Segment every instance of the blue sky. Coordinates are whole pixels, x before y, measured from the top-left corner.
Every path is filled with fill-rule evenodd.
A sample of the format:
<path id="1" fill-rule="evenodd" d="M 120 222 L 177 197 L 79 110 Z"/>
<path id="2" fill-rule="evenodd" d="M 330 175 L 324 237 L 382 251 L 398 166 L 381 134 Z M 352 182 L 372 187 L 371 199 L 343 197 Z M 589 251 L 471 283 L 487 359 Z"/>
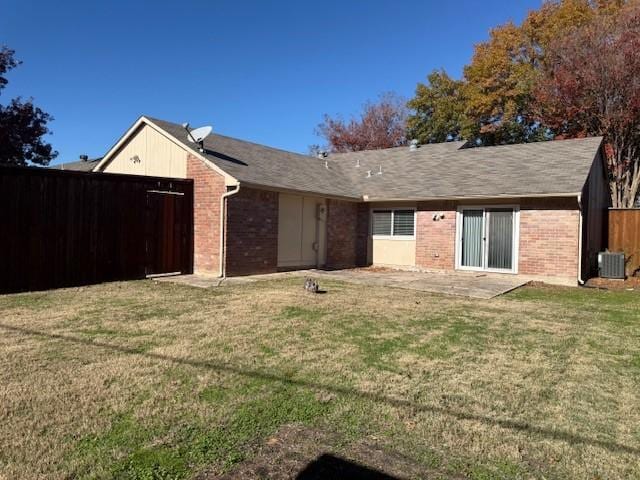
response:
<path id="1" fill-rule="evenodd" d="M 528 10 L 539 7 L 541 0 L 429 1 L 425 0 L 228 1 L 67 1 L 0 0 L 0 44 L 8 44 L 24 64 L 9 74 L 9 86 L 2 92 L 1 103 L 17 95 L 33 96 L 36 104 L 55 117 L 48 139 L 61 154 L 56 162 L 74 160 L 83 152 L 95 157 L 104 153 L 140 114 L 145 114 L 177 122 L 189 121 L 193 126 L 212 124 L 216 132 L 306 154 L 309 144 L 320 143 L 313 130 L 325 113 L 347 117 L 358 112 L 365 101 L 376 98 L 381 92 L 394 91 L 409 98 L 430 70 L 444 68 L 457 77 L 471 56 L 474 44 L 487 38 L 489 28 L 509 20 L 520 22 Z"/>

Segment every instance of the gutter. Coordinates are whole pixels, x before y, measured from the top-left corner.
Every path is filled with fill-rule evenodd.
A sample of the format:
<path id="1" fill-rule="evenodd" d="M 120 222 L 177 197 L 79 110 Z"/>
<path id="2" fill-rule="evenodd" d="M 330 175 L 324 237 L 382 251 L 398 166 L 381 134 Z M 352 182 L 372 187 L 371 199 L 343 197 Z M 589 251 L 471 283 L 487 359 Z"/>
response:
<path id="1" fill-rule="evenodd" d="M 240 192 L 240 183 L 238 182 L 235 189 L 227 192 L 221 195 L 220 204 L 220 234 L 219 257 L 219 277 L 224 279 L 225 275 L 225 253 L 224 249 L 225 243 L 224 241 L 225 237 L 225 227 L 226 213 L 227 209 L 226 207 L 227 203 L 226 200 L 230 197 Z"/>
<path id="2" fill-rule="evenodd" d="M 579 231 L 578 266 L 578 272 L 577 276 L 578 284 L 582 286 L 586 283 L 582 279 L 582 262 L 583 240 L 583 214 L 582 195 L 578 193 L 577 198 L 579 213 Z"/>
<path id="3" fill-rule="evenodd" d="M 484 195 L 474 196 L 452 196 L 430 197 L 418 197 L 414 198 L 400 197 L 396 198 L 392 197 L 388 198 L 380 197 L 371 197 L 368 195 L 362 195 L 362 201 L 367 203 L 376 202 L 393 202 L 397 201 L 414 202 L 437 201 L 464 201 L 481 200 L 504 199 L 538 198 L 562 198 L 579 196 L 582 194 L 578 192 L 569 192 L 565 193 L 537 194 L 512 194 L 494 195 L 488 196 Z"/>
<path id="4" fill-rule="evenodd" d="M 352 202 L 362 202 L 362 196 L 343 196 L 335 194 L 325 193 L 309 190 L 304 190 L 273 186 L 244 181 L 243 184 L 246 187 L 262 190 L 281 193 L 315 197 Z"/>

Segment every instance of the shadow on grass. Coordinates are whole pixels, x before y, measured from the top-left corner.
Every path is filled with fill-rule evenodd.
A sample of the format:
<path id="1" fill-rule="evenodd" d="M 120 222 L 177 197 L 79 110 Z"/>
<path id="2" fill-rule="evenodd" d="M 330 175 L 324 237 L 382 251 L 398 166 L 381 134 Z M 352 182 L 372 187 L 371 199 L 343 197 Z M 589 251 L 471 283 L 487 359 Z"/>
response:
<path id="1" fill-rule="evenodd" d="M 324 454 L 308 464 L 296 477 L 296 480 L 321 480 L 329 478 L 347 478 L 351 480 L 399 480 L 398 478 L 370 468 L 330 454 Z"/>
<path id="2" fill-rule="evenodd" d="M 615 442 L 595 439 L 560 430 L 553 430 L 535 426 L 528 423 L 514 420 L 493 418 L 437 406 L 417 404 L 406 400 L 396 399 L 370 392 L 365 392 L 340 386 L 304 380 L 294 379 L 260 370 L 240 368 L 230 364 L 176 357 L 150 352 L 141 352 L 139 349 L 95 341 L 88 339 L 46 332 L 3 324 L 0 323 L 0 328 L 22 334 L 64 341 L 134 355 L 138 355 L 152 359 L 235 374 L 258 379 L 282 383 L 288 385 L 312 388 L 340 395 L 367 399 L 375 402 L 403 408 L 409 408 L 416 411 L 437 413 L 461 420 L 477 421 L 489 425 L 517 431 L 528 432 L 551 439 L 564 441 L 570 444 L 579 444 L 595 446 L 612 451 L 622 452 L 636 455 L 640 454 L 640 449 Z"/>

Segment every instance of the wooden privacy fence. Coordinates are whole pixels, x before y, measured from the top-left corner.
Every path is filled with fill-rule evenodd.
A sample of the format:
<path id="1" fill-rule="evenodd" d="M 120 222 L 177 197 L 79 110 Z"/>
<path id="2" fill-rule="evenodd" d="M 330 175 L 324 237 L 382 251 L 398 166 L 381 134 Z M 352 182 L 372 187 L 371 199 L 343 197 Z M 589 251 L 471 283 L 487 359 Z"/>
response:
<path id="1" fill-rule="evenodd" d="M 0 167 L 0 293 L 15 292 L 92 284 L 105 281 L 139 279 L 151 274 L 192 271 L 193 245 L 193 181 L 186 180 L 113 174 L 74 172 L 40 168 Z"/>
<path id="2" fill-rule="evenodd" d="M 632 275 L 640 270 L 640 209 L 609 209 L 609 230 L 608 247 L 611 252 L 624 252 L 626 259 L 626 275 Z"/>

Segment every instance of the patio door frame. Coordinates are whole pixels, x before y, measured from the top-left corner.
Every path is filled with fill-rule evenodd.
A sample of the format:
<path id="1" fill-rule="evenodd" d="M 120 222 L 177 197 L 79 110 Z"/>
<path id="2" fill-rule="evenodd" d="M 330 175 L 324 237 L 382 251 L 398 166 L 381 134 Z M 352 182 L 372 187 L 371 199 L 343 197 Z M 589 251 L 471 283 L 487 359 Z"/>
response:
<path id="1" fill-rule="evenodd" d="M 457 207 L 456 218 L 455 253 L 455 269 L 460 270 L 518 274 L 519 245 L 520 213 L 520 206 L 516 204 L 491 204 L 489 205 L 462 205 Z M 488 267 L 488 235 L 489 224 L 487 214 L 493 209 L 511 209 L 513 213 L 512 244 L 512 269 L 497 269 Z M 462 265 L 462 252 L 463 210 L 482 210 L 483 214 L 482 266 L 478 267 Z"/>

